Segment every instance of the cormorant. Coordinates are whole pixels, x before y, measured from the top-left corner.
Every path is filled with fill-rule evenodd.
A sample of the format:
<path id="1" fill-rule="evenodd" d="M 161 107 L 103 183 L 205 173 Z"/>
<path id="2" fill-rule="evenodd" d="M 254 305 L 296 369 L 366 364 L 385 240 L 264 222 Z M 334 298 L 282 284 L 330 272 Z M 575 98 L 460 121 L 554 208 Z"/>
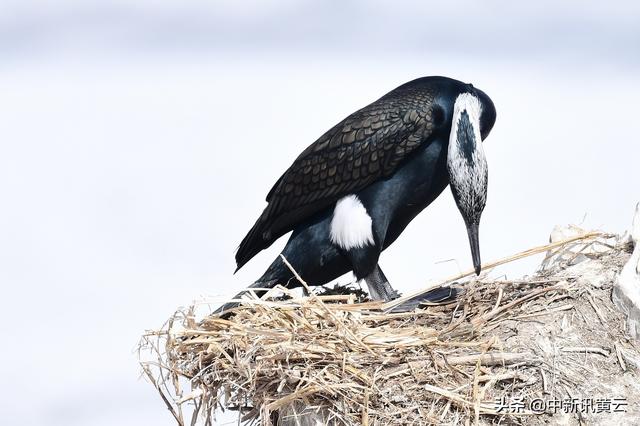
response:
<path id="1" fill-rule="evenodd" d="M 394 242 L 410 222 L 450 184 L 455 201 L 466 225 L 475 272 L 479 275 L 481 267 L 478 229 L 487 194 L 487 164 L 481 142 L 487 137 L 496 119 L 495 105 L 485 93 L 469 84 L 445 77 L 422 77 L 404 84 L 342 120 L 304 150 L 277 181 L 266 197 L 268 204 L 237 250 L 236 259 L 238 269 L 288 231 L 293 232 L 282 254 L 309 285 L 322 285 L 350 271 L 366 283 L 372 298 L 388 301 L 398 296 L 379 267 L 379 254 Z M 251 288 L 269 288 L 279 284 L 291 287 L 300 285 L 279 255 Z M 234 307 L 238 303 L 227 303 L 218 312 Z"/>

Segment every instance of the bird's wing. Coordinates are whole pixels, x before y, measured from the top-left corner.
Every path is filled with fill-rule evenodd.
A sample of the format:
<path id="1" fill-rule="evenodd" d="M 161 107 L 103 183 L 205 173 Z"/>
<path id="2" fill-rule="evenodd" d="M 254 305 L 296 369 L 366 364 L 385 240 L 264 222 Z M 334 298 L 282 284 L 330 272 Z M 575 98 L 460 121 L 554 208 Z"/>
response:
<path id="1" fill-rule="evenodd" d="M 392 93 L 351 115 L 331 129 L 306 149 L 276 183 L 267 196 L 268 205 L 258 220 L 242 242 L 236 254 L 238 269 L 260 251 L 301 222 L 330 205 L 343 196 L 361 190 L 376 181 L 393 173 L 399 164 L 427 140 L 433 131 L 434 125 L 431 108 L 433 98 L 427 93 L 421 93 L 411 98 L 392 96 Z"/>

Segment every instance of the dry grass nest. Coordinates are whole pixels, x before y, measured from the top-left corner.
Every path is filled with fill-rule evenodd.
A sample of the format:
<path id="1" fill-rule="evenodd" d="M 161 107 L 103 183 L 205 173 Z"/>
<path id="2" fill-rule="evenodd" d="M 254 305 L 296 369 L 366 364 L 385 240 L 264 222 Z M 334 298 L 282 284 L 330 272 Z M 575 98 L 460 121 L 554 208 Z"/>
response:
<path id="1" fill-rule="evenodd" d="M 526 403 L 517 410 L 505 409 L 504 401 L 575 397 L 586 393 L 612 398 L 611 389 L 625 377 L 626 396 L 640 398 L 640 391 L 627 383 L 637 383 L 638 348 L 625 336 L 623 316 L 614 309 L 610 297 L 612 283 L 628 256 L 629 247 L 613 235 L 591 232 L 543 246 L 485 265 L 485 269 L 535 253 L 547 252 L 543 266 L 535 275 L 517 280 L 454 277 L 436 285 L 455 285 L 462 289 L 455 300 L 423 307 L 412 312 L 388 313 L 391 305 L 378 302 L 357 302 L 355 295 L 328 294 L 303 297 L 280 286 L 263 297 L 247 300 L 229 319 L 199 311 L 217 307 L 205 302 L 177 311 L 162 329 L 145 333 L 140 346 L 140 357 L 145 375 L 153 383 L 179 425 L 215 424 L 214 414 L 222 410 L 236 410 L 239 421 L 263 424 L 287 424 L 287 418 L 302 419 L 306 416 L 321 424 L 368 425 L 411 424 L 545 424 L 554 413 L 549 410 L 533 410 Z M 599 415 L 578 412 L 583 420 Z M 286 300 L 273 300 L 283 294 L 291 297 Z"/>

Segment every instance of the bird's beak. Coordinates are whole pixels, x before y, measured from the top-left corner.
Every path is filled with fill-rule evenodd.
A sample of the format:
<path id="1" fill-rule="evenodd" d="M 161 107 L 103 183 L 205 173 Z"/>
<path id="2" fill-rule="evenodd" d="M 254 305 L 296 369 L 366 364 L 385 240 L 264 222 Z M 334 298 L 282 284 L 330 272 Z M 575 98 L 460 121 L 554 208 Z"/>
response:
<path id="1" fill-rule="evenodd" d="M 481 271 L 481 261 L 479 243 L 479 225 L 476 223 L 472 223 L 467 225 L 467 229 L 471 251 L 474 268 L 476 275 L 479 275 Z"/>

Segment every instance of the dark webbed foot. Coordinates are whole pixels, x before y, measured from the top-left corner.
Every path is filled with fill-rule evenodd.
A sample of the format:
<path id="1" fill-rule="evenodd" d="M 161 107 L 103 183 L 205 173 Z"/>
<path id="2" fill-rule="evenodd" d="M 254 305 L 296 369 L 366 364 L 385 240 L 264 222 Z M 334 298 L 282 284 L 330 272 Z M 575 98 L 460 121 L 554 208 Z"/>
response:
<path id="1" fill-rule="evenodd" d="M 367 276 L 364 279 L 368 287 L 369 293 L 372 300 L 381 300 L 387 302 L 397 298 L 401 295 L 392 288 L 380 267 L 377 264 L 373 271 Z"/>
<path id="2" fill-rule="evenodd" d="M 461 291 L 458 288 L 452 286 L 446 287 L 436 288 L 426 293 L 416 296 L 405 301 L 399 305 L 387 312 L 395 313 L 402 312 L 409 312 L 424 305 L 433 304 L 441 304 L 449 302 L 455 299 Z"/>

